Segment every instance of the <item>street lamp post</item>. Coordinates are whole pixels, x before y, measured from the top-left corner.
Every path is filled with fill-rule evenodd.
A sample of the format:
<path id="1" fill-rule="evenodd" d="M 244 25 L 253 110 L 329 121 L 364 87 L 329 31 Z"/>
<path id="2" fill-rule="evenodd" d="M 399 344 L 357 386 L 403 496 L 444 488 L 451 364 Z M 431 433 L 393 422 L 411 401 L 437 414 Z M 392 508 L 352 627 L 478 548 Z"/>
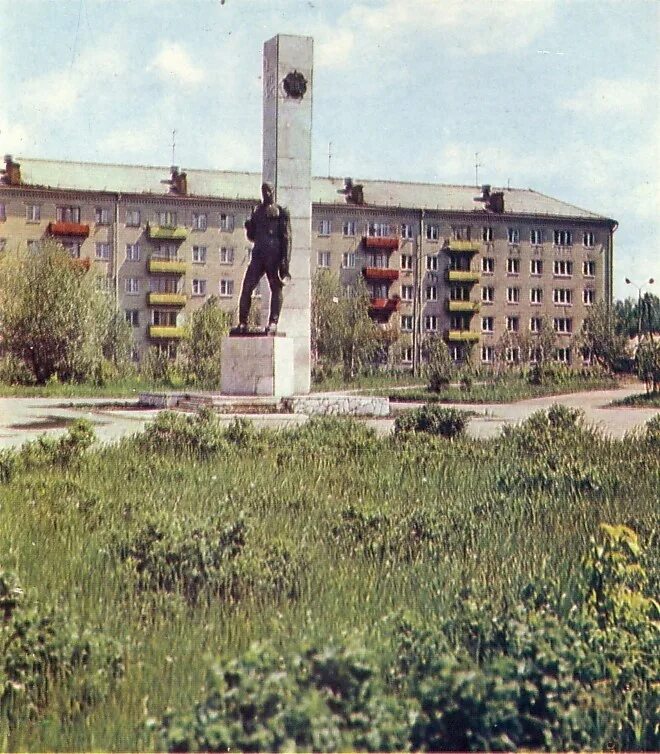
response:
<path id="1" fill-rule="evenodd" d="M 641 337 L 642 313 L 641 303 L 642 297 L 642 290 L 645 286 L 654 284 L 654 279 L 650 278 L 641 285 L 638 285 L 626 277 L 625 280 L 626 284 L 631 285 L 638 289 L 638 338 Z"/>

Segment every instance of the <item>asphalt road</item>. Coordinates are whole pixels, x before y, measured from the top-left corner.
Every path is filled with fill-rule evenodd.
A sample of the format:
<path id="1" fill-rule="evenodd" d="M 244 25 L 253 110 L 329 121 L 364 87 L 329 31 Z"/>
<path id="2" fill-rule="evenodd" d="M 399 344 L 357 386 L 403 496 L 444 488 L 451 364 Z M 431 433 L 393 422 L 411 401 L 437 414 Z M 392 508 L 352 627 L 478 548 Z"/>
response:
<path id="1" fill-rule="evenodd" d="M 42 433 L 57 434 L 64 432 L 71 421 L 83 417 L 91 421 L 100 442 L 112 442 L 124 436 L 139 432 L 158 414 L 157 410 L 137 410 L 133 404 L 119 410 L 115 405 L 129 402 L 119 399 L 15 398 L 0 398 L 0 448 L 18 446 Z M 505 424 L 517 423 L 536 411 L 558 403 L 583 409 L 588 422 L 607 434 L 618 437 L 640 428 L 653 416 L 660 413 L 660 409 L 646 408 L 609 407 L 612 400 L 643 391 L 641 383 L 614 390 L 595 391 L 532 399 L 506 404 L 457 404 L 459 408 L 470 409 L 478 414 L 469 422 L 468 433 L 475 437 L 491 437 L 497 435 Z M 307 417 L 300 415 L 267 414 L 261 415 L 252 414 L 247 417 L 260 427 L 279 427 L 290 426 L 304 422 Z M 365 420 L 381 434 L 387 434 L 392 430 L 394 419 Z M 393 404 L 397 408 L 410 408 L 413 404 Z M 223 414 L 222 420 L 229 422 L 235 417 Z"/>

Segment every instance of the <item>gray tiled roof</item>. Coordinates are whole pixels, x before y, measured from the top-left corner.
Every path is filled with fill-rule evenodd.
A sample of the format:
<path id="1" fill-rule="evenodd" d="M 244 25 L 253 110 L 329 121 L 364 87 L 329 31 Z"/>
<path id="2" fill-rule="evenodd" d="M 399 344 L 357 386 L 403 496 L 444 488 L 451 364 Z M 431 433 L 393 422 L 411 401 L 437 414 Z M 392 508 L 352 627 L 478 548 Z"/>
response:
<path id="1" fill-rule="evenodd" d="M 165 195 L 169 194 L 170 167 L 72 162 L 16 157 L 16 161 L 20 163 L 23 182 L 29 185 L 63 189 Z M 369 206 L 468 212 L 477 211 L 483 212 L 483 204 L 473 200 L 480 192 L 472 186 L 354 179 L 354 184 L 363 184 L 365 205 Z M 189 169 L 184 167 L 180 169 L 187 173 L 188 195 L 193 196 L 257 201 L 260 194 L 261 177 L 260 173 Z M 582 219 L 607 220 L 604 216 L 588 211 L 528 189 L 492 187 L 492 191 L 504 191 L 505 214 L 542 215 Z M 321 204 L 346 206 L 345 196 L 339 191 L 344 187 L 344 178 L 312 177 L 311 201 Z"/>

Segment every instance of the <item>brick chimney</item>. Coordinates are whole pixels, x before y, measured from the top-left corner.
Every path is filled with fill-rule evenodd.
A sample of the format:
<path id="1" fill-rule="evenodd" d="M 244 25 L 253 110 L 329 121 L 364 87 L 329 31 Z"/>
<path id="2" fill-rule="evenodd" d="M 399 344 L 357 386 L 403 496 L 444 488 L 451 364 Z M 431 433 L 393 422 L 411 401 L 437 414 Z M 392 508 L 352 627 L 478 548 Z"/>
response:
<path id="1" fill-rule="evenodd" d="M 5 161 L 5 169 L 1 172 L 3 176 L 3 182 L 11 186 L 18 186 L 22 184 L 20 164 L 14 161 L 12 155 L 5 155 L 4 159 Z"/>
<path id="2" fill-rule="evenodd" d="M 187 174 L 184 172 L 180 172 L 177 166 L 171 166 L 170 190 L 180 195 L 187 195 Z"/>

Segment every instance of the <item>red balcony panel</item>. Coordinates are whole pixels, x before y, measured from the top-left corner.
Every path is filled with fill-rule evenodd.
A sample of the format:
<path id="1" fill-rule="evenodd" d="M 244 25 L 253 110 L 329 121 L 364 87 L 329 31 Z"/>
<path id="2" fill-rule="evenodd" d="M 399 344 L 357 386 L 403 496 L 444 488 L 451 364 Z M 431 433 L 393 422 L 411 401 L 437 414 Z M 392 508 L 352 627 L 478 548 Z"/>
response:
<path id="1" fill-rule="evenodd" d="M 363 236 L 363 243 L 366 248 L 373 248 L 393 250 L 397 250 L 399 247 L 399 237 L 381 237 Z"/>
<path id="2" fill-rule="evenodd" d="M 362 272 L 364 277 L 371 280 L 379 281 L 392 282 L 398 280 L 399 276 L 399 271 L 395 269 L 372 267 L 362 267 Z"/>
<path id="3" fill-rule="evenodd" d="M 396 296 L 391 298 L 370 298 L 369 310 L 373 312 L 389 313 L 398 311 L 400 306 L 400 298 Z"/>
<path id="4" fill-rule="evenodd" d="M 57 236 L 63 236 L 88 237 L 90 230 L 89 225 L 69 222 L 50 222 L 48 228 L 48 233 Z"/>

